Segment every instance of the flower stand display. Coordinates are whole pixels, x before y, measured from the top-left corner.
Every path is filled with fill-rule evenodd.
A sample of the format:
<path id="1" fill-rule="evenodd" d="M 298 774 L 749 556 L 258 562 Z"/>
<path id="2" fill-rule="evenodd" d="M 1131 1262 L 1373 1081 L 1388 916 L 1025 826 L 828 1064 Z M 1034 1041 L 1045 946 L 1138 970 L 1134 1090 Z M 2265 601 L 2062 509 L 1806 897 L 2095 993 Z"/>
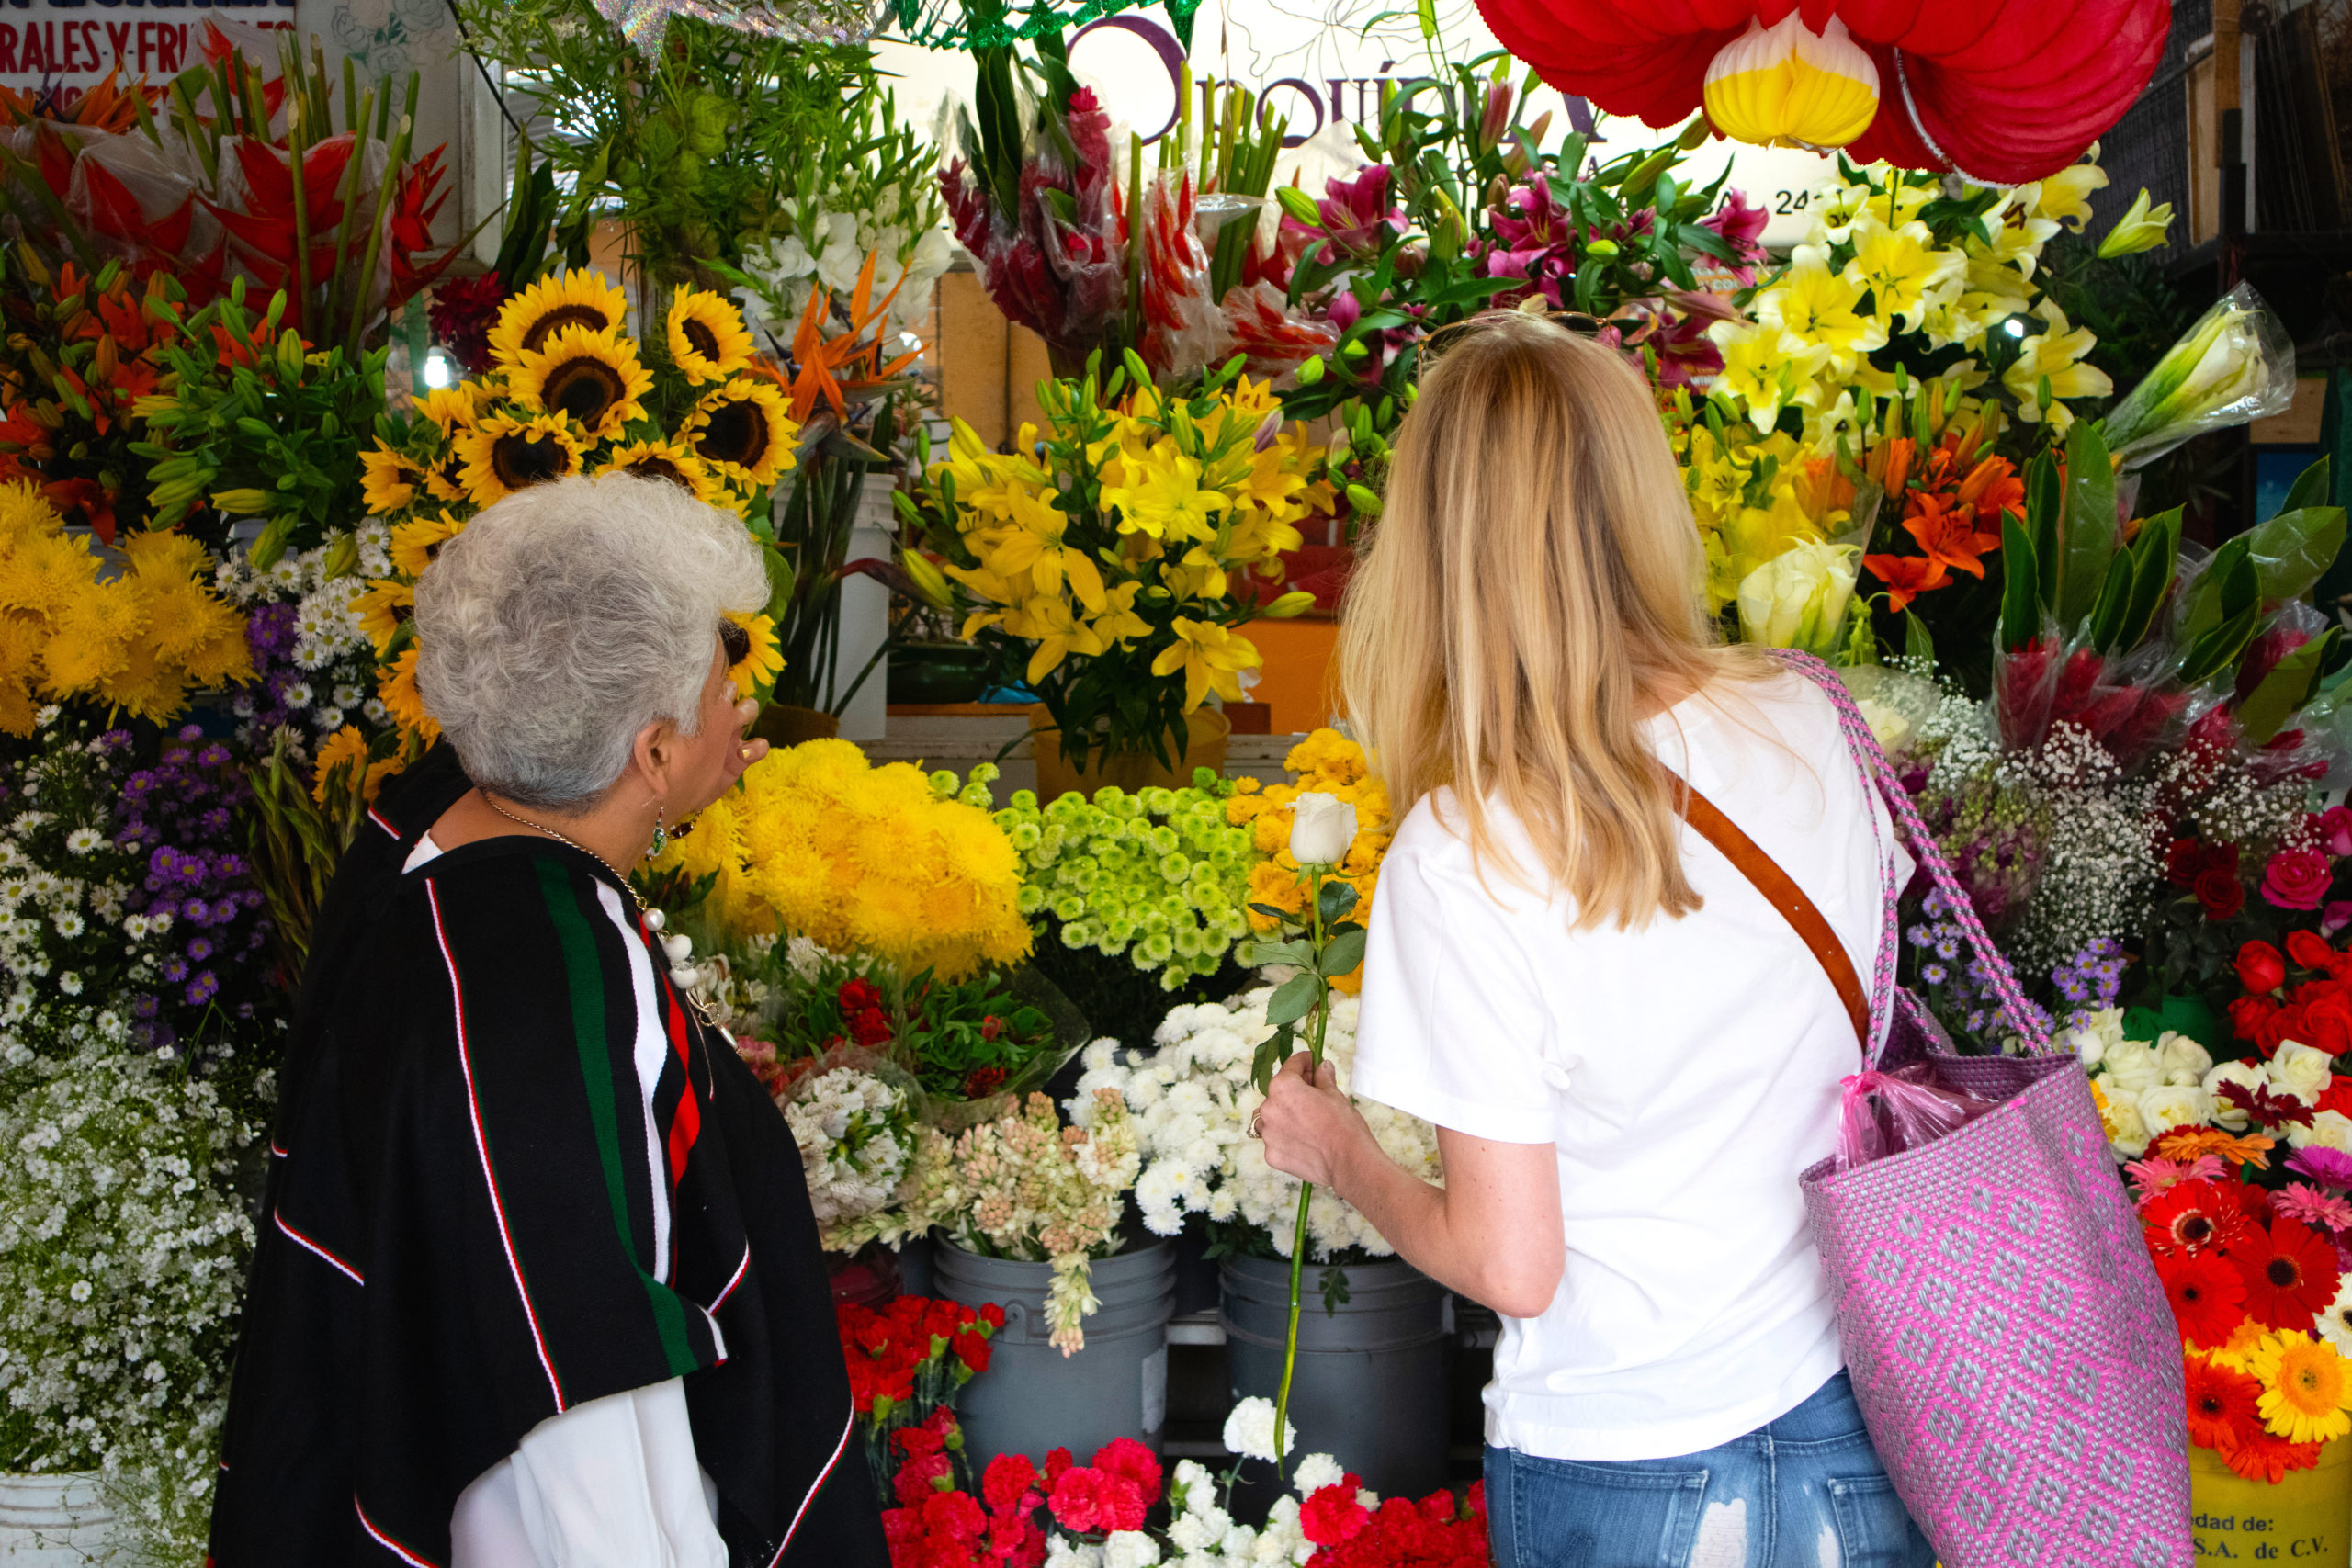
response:
<path id="1" fill-rule="evenodd" d="M 1042 1455 L 1057 1447 L 1086 1453 L 1124 1436 L 1159 1450 L 1167 1413 L 1167 1328 L 1174 1305 L 1175 1247 L 1165 1241 L 1092 1261 L 1090 1286 L 1101 1305 L 1086 1318 L 1083 1348 L 1068 1354 L 1054 1345 L 1046 1303 L 1054 1275 L 1053 1264 L 989 1258 L 940 1238 L 935 1257 L 935 1286 L 942 1298 L 974 1306 L 991 1303 L 1002 1307 L 1005 1322 L 992 1337 L 992 1371 L 966 1389 L 958 1406 L 971 1466 L 978 1472 L 999 1454 Z"/>
<path id="2" fill-rule="evenodd" d="M 2352 1561 L 2352 1437 L 2323 1444 L 2316 1468 L 2289 1472 L 2276 1483 L 2240 1475 L 2211 1448 L 2192 1447 L 2189 1454 L 2193 1529 L 2199 1562 L 2239 1561 L 2334 1565 Z"/>
<path id="3" fill-rule="evenodd" d="M 0 1473 L 0 1561 L 12 1568 L 82 1568 L 93 1560 L 103 1561 L 114 1541 L 113 1515 L 100 1498 L 97 1476 L 93 1472 Z"/>
<path id="4" fill-rule="evenodd" d="M 1443 1288 L 1402 1260 L 1389 1259 L 1330 1269 L 1309 1267 L 1289 1417 L 1301 1432 L 1309 1432 L 1368 1487 L 1385 1495 L 1421 1495 L 1444 1484 L 1446 1479 L 1450 1355 Z M 1290 1269 L 1286 1260 L 1236 1256 L 1224 1261 L 1221 1312 L 1234 1398 L 1273 1398 L 1283 1376 Z M 1336 1273 L 1335 1288 L 1317 1299 L 1317 1281 Z"/>
<path id="5" fill-rule="evenodd" d="M 1030 727 L 1037 773 L 1039 801 L 1047 802 L 1070 794 L 1089 795 L 1109 784 L 1133 792 L 1148 787 L 1177 788 L 1191 784 L 1195 768 L 1204 767 L 1220 775 L 1224 773 L 1231 725 L 1220 710 L 1204 706 L 1183 716 L 1187 742 L 1174 767 L 1165 766 L 1148 752 L 1095 750 L 1083 767 L 1073 765 L 1059 744 L 1054 721 L 1042 703 L 1030 708 Z"/>

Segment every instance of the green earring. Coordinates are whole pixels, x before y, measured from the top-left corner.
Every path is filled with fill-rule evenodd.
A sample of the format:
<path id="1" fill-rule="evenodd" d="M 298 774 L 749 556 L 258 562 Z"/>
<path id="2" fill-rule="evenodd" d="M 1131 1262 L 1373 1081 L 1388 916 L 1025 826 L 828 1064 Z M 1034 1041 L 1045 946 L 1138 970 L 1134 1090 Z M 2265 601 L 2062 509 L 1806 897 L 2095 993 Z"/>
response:
<path id="1" fill-rule="evenodd" d="M 644 858 L 650 862 L 657 859 L 663 853 L 668 842 L 668 835 L 664 828 L 662 809 L 657 806 L 656 822 L 650 846 Z"/>

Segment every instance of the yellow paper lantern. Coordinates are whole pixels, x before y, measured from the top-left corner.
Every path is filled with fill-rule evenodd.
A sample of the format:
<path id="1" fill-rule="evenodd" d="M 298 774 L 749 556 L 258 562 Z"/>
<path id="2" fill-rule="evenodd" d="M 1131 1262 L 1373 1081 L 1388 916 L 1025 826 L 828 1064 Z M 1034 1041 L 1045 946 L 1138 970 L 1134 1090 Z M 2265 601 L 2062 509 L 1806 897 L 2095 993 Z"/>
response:
<path id="1" fill-rule="evenodd" d="M 1880 73 L 1868 53 L 1851 39 L 1844 22 L 1830 17 L 1824 33 L 1815 34 L 1793 11 L 1769 29 L 1753 20 L 1744 35 L 1717 51 L 1705 73 L 1703 100 L 1709 120 L 1728 137 L 1756 144 L 1825 149 L 1842 147 L 1870 129 L 1880 97 Z"/>

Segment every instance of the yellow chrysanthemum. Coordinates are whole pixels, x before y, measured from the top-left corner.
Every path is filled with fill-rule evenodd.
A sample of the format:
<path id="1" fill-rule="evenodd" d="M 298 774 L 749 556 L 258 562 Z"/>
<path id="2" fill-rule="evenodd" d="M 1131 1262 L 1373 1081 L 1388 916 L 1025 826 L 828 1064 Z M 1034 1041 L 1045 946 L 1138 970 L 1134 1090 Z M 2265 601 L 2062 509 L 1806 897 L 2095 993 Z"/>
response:
<path id="1" fill-rule="evenodd" d="M 795 466 L 794 446 L 800 427 L 789 417 L 787 395 L 770 381 L 741 376 L 718 386 L 699 401 L 681 434 L 699 457 L 715 471 L 746 484 L 763 487 Z"/>
<path id="2" fill-rule="evenodd" d="M 2352 1433 L 2352 1382 L 2346 1378 L 2346 1364 L 2332 1346 L 2294 1329 L 2266 1337 L 2249 1359 L 2250 1369 L 2264 1385 L 2257 1405 L 2269 1431 L 2294 1443 L 2323 1442 Z"/>
<path id="3" fill-rule="evenodd" d="M 753 341 L 737 307 L 718 294 L 680 285 L 674 295 L 667 321 L 667 340 L 672 359 L 692 385 L 700 385 L 727 378 L 748 367 L 753 355 Z"/>
<path id="4" fill-rule="evenodd" d="M 505 302 L 487 341 L 494 362 L 502 370 L 515 367 L 524 354 L 542 350 L 556 334 L 568 328 L 582 327 L 594 333 L 618 329 L 626 322 L 626 294 L 595 272 L 583 271 L 542 278 Z"/>
<path id="5" fill-rule="evenodd" d="M 749 697 L 759 690 L 772 688 L 774 681 L 784 666 L 777 629 L 772 618 L 764 613 L 745 615 L 729 612 L 727 618 L 745 631 L 750 645 L 747 653 L 731 666 L 729 673 L 740 697 Z"/>
<path id="6" fill-rule="evenodd" d="M 731 498 L 728 491 L 684 441 L 639 440 L 611 448 L 594 471 L 598 474 L 627 472 L 648 478 L 665 479 L 681 486 L 707 504 L 727 505 Z"/>
<path id="7" fill-rule="evenodd" d="M 433 516 L 420 516 L 396 525 L 391 532 L 389 551 L 394 569 L 407 578 L 420 577 L 444 544 L 464 530 L 465 523 L 444 513 Z"/>
<path id="8" fill-rule="evenodd" d="M 508 378 L 511 395 L 523 408 L 568 416 L 593 440 L 601 440 L 645 415 L 641 398 L 652 388 L 652 376 L 641 366 L 634 344 L 616 329 L 596 332 L 572 325 L 551 334 L 542 349 L 522 351 Z"/>
<path id="9" fill-rule="evenodd" d="M 413 503 L 422 476 L 411 461 L 379 440 L 374 450 L 361 453 L 363 499 L 372 514 L 386 515 L 403 510 Z"/>
<path id="10" fill-rule="evenodd" d="M 413 646 L 401 652 L 390 672 L 379 679 L 378 693 L 397 727 L 406 734 L 429 744 L 440 736 L 439 725 L 425 709 L 416 685 L 415 671 L 419 650 Z"/>
<path id="11" fill-rule="evenodd" d="M 526 418 L 506 413 L 491 415 L 457 438 L 454 454 L 462 463 L 462 480 L 468 496 L 477 507 L 486 508 L 514 491 L 575 473 L 581 467 L 582 444 L 561 414 L 538 414 Z"/>

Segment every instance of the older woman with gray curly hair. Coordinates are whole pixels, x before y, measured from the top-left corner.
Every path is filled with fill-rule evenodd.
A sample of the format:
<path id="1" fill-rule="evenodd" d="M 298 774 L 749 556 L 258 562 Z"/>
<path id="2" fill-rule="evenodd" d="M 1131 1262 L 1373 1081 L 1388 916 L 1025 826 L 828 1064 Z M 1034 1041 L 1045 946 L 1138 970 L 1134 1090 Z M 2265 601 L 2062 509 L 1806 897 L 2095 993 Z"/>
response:
<path id="1" fill-rule="evenodd" d="M 659 480 L 611 476 L 545 483 L 502 500 L 447 545 L 417 582 L 418 686 L 446 741 L 378 801 L 322 912 L 287 1058 L 266 1206 L 234 1382 L 210 1548 L 217 1568 L 293 1562 L 563 1568 L 887 1563 L 888 1553 L 862 1466 L 842 1467 L 854 1417 L 822 1258 L 793 1138 L 757 1082 L 672 972 L 670 937 L 624 874 L 763 753 L 729 674 L 744 648 L 734 621 L 768 597 L 758 548 L 737 520 Z"/>

